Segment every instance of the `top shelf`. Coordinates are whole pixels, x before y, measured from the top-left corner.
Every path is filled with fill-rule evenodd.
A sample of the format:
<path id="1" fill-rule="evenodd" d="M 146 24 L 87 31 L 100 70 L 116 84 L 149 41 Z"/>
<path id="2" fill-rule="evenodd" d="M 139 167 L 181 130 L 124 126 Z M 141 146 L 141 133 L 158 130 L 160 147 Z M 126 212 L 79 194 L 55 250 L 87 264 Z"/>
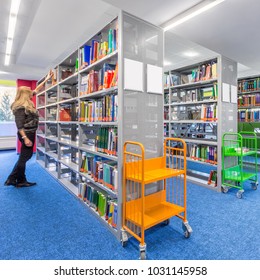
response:
<path id="1" fill-rule="evenodd" d="M 217 79 L 211 79 L 209 80 L 201 81 L 189 83 L 185 84 L 177 85 L 169 87 L 171 89 L 175 89 L 190 88 L 201 87 L 199 86 L 209 85 L 214 83 L 217 82 Z M 167 88 L 166 88 L 164 89 L 169 89 Z"/>

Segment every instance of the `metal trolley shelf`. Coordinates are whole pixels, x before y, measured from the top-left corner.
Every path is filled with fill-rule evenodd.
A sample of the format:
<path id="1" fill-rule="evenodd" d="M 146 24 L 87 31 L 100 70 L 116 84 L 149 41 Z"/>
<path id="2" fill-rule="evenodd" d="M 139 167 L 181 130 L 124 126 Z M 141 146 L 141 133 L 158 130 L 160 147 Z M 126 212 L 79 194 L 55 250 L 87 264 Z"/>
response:
<path id="1" fill-rule="evenodd" d="M 223 134 L 222 141 L 222 192 L 227 193 L 230 188 L 238 188 L 237 197 L 242 198 L 244 191 L 244 183 L 248 180 L 252 182 L 252 187 L 255 191 L 258 185 L 257 162 L 257 143 L 256 134 L 253 132 L 248 132 L 242 131 L 239 133 L 227 133 Z M 252 157 L 252 160 L 250 164 L 246 164 L 244 159 L 247 157 Z"/>
<path id="2" fill-rule="evenodd" d="M 123 208 L 122 245 L 125 246 L 128 239 L 128 233 L 136 238 L 140 243 L 140 258 L 145 260 L 146 256 L 145 231 L 153 226 L 163 222 L 168 224 L 171 217 L 176 216 L 183 220 L 183 228 L 185 237 L 189 237 L 192 231 L 188 223 L 186 216 L 186 144 L 183 140 L 175 138 L 166 138 L 164 142 L 164 157 L 145 159 L 145 150 L 142 144 L 138 142 L 127 141 L 124 145 L 124 166 L 123 199 Z M 147 194 L 146 186 L 155 182 L 159 183 L 158 190 Z"/>

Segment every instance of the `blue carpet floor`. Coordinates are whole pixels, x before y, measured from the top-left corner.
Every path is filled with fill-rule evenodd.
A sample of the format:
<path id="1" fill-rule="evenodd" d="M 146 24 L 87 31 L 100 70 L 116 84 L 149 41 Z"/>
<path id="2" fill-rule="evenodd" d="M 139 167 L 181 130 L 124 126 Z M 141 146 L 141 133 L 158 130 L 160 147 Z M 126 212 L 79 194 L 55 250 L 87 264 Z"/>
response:
<path id="1" fill-rule="evenodd" d="M 133 238 L 129 240 L 127 246 L 123 248 L 109 230 L 75 197 L 67 191 L 41 167 L 37 164 L 34 157 L 27 163 L 27 178 L 31 181 L 37 181 L 37 186 L 29 188 L 4 187 L 4 183 L 14 164 L 17 159 L 17 154 L 13 151 L 0 152 L 0 260 L 78 260 L 91 259 L 95 260 L 110 259 L 118 260 L 125 259 L 138 259 L 139 255 L 138 243 Z M 184 238 L 180 220 L 174 217 L 168 226 L 158 225 L 146 232 L 147 254 L 147 259 L 190 260 L 260 260 L 260 190 L 253 191 L 250 187 L 246 188 L 243 199 L 236 199 L 236 190 L 231 190 L 226 194 L 219 193 L 188 183 L 187 190 L 188 220 L 193 229 L 193 233 L 189 239 Z"/>

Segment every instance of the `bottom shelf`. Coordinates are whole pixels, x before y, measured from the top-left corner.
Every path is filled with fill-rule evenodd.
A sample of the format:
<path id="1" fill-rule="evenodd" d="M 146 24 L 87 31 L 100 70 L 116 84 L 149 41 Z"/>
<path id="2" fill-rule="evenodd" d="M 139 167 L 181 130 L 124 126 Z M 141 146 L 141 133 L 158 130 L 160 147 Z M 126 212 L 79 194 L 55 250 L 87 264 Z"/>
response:
<path id="1" fill-rule="evenodd" d="M 59 183 L 60 182 L 71 192 L 76 196 L 78 195 L 78 188 L 73 184 L 65 178 L 61 178 L 63 179 L 59 179 Z"/>
<path id="2" fill-rule="evenodd" d="M 251 179 L 251 178 L 256 176 L 256 173 L 249 172 L 243 171 L 241 170 L 239 166 L 235 166 L 224 170 L 223 172 L 224 180 L 228 180 L 240 182 L 243 182 L 247 180 Z"/>
<path id="3" fill-rule="evenodd" d="M 185 208 L 181 206 L 167 202 L 162 198 L 165 197 L 165 191 L 161 191 L 147 196 L 145 196 L 144 224 L 144 229 L 147 229 L 168 219 L 184 212 Z M 127 220 L 140 227 L 142 226 L 141 215 L 141 204 L 142 202 L 140 197 L 139 199 L 133 200 L 126 203 L 126 220 Z"/>
<path id="4" fill-rule="evenodd" d="M 208 184 L 209 176 L 211 176 L 207 173 L 197 171 L 193 170 L 187 170 L 187 179 L 188 181 L 197 185 L 202 186 L 209 189 L 216 191 L 218 191 L 218 187 L 217 186 L 216 187 L 214 181 L 212 184 Z"/>
<path id="5" fill-rule="evenodd" d="M 45 170 L 47 172 L 55 179 L 68 191 L 79 200 L 84 204 L 84 206 L 88 208 L 90 212 L 91 213 L 103 223 L 110 231 L 111 232 L 115 235 L 117 239 L 120 239 L 120 236 L 117 229 L 115 228 L 110 224 L 108 222 L 104 217 L 101 217 L 97 211 L 84 201 L 78 197 L 78 187 L 76 186 L 72 183 L 66 178 L 58 178 L 58 172 L 55 171 L 51 168 L 50 170 L 46 169 L 42 161 L 37 160 L 37 164 L 38 162 L 42 168 L 43 167 Z"/>

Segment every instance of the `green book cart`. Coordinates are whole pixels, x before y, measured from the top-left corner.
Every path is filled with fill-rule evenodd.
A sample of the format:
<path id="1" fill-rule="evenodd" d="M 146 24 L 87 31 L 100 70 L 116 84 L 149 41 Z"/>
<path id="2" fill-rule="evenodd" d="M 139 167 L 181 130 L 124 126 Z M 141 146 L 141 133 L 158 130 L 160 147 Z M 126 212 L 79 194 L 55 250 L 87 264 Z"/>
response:
<path id="1" fill-rule="evenodd" d="M 254 190 L 256 190 L 258 185 L 257 162 L 257 140 L 255 132 L 249 132 L 243 131 L 239 133 L 224 133 L 222 139 L 222 192 L 227 193 L 230 188 L 238 188 L 237 197 L 242 198 L 244 191 L 244 186 L 246 181 L 250 181 Z M 246 163 L 246 159 L 249 157 L 251 158 L 250 163 Z"/>

